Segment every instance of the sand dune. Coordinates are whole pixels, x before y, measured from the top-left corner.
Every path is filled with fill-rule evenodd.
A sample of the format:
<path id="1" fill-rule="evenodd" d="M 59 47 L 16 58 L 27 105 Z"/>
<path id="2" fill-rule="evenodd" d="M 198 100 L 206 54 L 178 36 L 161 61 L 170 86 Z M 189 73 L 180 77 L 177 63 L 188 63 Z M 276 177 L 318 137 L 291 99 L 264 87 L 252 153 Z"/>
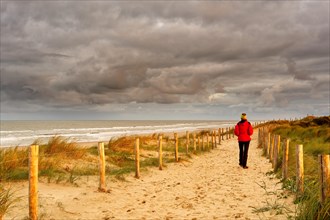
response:
<path id="1" fill-rule="evenodd" d="M 281 190 L 281 184 L 277 184 L 279 180 L 265 173 L 271 171 L 271 164 L 261 154 L 261 150 L 257 148 L 257 134 L 255 134 L 250 147 L 248 165 L 250 169 L 243 169 L 238 166 L 238 148 L 236 139 L 227 140 L 209 153 L 199 156 L 193 156 L 190 162 L 184 162 L 169 164 L 161 171 L 156 168 L 151 169 L 147 172 L 141 172 L 141 179 L 135 179 L 133 174 L 128 175 L 124 182 L 111 178 L 107 178 L 107 186 L 110 190 L 110 193 L 97 192 L 98 182 L 98 177 L 82 177 L 78 182 L 78 186 L 43 183 L 39 183 L 39 202 L 40 206 L 39 213 L 45 219 L 246 219 L 288 219 L 287 215 L 294 215 L 294 207 L 291 196 L 287 196 L 287 192 Z M 4 219 L 22 219 L 28 215 L 28 207 L 27 198 L 24 198 L 11 212 L 6 215 Z M 27 183 L 19 183 L 14 186 L 20 189 L 19 193 L 26 197 L 28 189 Z"/>

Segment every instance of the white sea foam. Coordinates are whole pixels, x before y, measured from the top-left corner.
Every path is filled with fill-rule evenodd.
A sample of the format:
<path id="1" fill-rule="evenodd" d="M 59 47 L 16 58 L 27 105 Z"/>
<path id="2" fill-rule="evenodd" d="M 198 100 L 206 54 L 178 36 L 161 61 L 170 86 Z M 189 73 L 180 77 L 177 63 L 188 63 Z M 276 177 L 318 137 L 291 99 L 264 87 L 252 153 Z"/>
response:
<path id="1" fill-rule="evenodd" d="M 111 138 L 128 135 L 142 134 L 161 133 L 186 131 L 193 131 L 203 129 L 213 129 L 231 126 L 236 122 L 232 121 L 189 121 L 185 122 L 179 121 L 117 121 L 113 122 L 109 121 L 65 121 L 59 122 L 55 121 L 32 121 L 28 122 L 10 121 L 1 122 L 0 142 L 0 146 L 4 147 L 13 146 L 28 146 L 37 140 L 40 143 L 47 143 L 50 138 L 56 136 L 61 136 L 77 142 L 86 142 L 109 141 Z"/>

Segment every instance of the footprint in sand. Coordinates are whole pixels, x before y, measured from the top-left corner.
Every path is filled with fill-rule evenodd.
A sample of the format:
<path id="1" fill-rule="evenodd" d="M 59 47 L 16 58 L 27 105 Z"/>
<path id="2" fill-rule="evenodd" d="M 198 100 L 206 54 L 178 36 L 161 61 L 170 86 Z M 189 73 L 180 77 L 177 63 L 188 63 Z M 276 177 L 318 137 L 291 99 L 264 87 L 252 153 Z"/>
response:
<path id="1" fill-rule="evenodd" d="M 193 208 L 193 204 L 188 202 L 184 202 L 181 206 L 182 208 L 187 209 L 192 209 Z"/>

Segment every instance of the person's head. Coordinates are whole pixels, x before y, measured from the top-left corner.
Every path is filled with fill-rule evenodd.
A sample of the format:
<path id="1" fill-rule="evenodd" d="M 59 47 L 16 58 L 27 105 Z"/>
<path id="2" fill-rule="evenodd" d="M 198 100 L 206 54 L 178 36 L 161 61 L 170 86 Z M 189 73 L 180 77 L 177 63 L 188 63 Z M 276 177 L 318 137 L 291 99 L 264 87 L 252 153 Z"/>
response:
<path id="1" fill-rule="evenodd" d="M 242 121 L 243 120 L 247 120 L 247 118 L 246 113 L 242 113 L 241 116 Z"/>

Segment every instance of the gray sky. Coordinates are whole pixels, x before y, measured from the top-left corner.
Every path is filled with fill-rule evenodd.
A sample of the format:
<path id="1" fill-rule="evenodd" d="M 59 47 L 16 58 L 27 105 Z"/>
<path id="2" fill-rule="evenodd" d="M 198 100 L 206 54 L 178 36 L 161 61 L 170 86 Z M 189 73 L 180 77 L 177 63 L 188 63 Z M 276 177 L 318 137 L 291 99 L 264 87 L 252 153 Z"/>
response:
<path id="1" fill-rule="evenodd" d="M 240 112 L 246 112 L 250 119 L 264 119 L 298 117 L 308 114 L 321 115 L 329 115 L 329 1 L 171 1 L 167 2 L 157 1 L 1 1 L 1 119 L 220 119 L 239 119 Z"/>

